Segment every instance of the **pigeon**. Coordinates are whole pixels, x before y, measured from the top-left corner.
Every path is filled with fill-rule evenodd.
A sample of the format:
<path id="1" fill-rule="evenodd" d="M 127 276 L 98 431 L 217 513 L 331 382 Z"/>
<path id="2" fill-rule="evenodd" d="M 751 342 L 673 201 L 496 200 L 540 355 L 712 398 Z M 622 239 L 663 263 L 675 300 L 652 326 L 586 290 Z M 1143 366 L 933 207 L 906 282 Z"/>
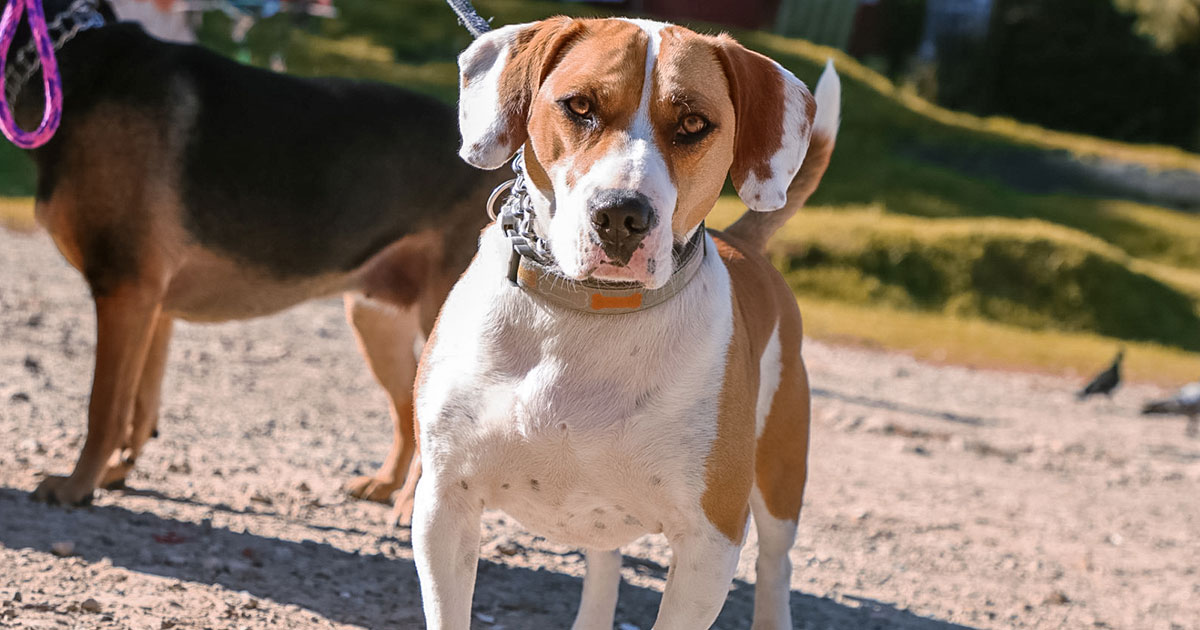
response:
<path id="1" fill-rule="evenodd" d="M 1186 430 L 1187 436 L 1196 437 L 1200 432 L 1200 381 L 1183 387 L 1170 398 L 1146 403 L 1141 413 L 1148 415 L 1153 414 L 1166 414 L 1185 415 L 1189 418 Z"/>
<path id="2" fill-rule="evenodd" d="M 1077 393 L 1077 397 L 1082 400 L 1094 394 L 1103 394 L 1110 397 L 1113 391 L 1119 386 L 1121 378 L 1121 372 L 1120 368 L 1124 353 L 1123 349 L 1119 350 L 1110 367 L 1100 373 L 1083 389 Z"/>

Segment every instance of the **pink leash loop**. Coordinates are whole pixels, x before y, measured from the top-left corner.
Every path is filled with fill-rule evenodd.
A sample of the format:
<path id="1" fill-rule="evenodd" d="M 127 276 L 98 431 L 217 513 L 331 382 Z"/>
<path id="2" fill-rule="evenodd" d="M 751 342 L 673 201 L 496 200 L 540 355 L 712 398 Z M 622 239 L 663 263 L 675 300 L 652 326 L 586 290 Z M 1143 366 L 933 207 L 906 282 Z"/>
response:
<path id="1" fill-rule="evenodd" d="M 8 0 L 0 22 L 0 132 L 14 144 L 23 149 L 34 149 L 46 144 L 54 135 L 60 124 L 62 112 L 62 86 L 53 47 L 46 23 L 41 0 Z M 11 105 L 7 100 L 4 88 L 7 55 L 15 36 L 22 14 L 26 14 L 41 64 L 46 104 L 40 126 L 31 133 L 18 128 Z"/>

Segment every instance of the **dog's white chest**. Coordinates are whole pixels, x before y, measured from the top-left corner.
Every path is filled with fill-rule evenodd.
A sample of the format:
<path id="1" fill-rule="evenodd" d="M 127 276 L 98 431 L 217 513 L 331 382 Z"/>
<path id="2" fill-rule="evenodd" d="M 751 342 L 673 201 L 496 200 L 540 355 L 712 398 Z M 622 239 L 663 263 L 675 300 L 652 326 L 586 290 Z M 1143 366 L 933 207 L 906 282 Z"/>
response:
<path id="1" fill-rule="evenodd" d="M 479 396 L 477 421 L 439 432 L 450 457 L 463 463 L 457 468 L 461 483 L 489 507 L 504 510 L 530 530 L 560 541 L 587 547 L 615 548 L 645 533 L 659 531 L 673 508 L 690 492 L 680 480 L 693 475 L 687 471 L 707 450 L 708 435 L 704 430 L 681 434 L 681 413 L 666 412 L 652 393 L 623 391 L 618 382 L 574 374 L 553 360 L 536 365 L 521 379 L 493 384 Z M 669 454 L 659 452 L 667 444 L 675 451 Z"/>
<path id="2" fill-rule="evenodd" d="M 720 260 L 712 255 L 690 285 L 669 303 L 651 310 L 612 317 L 548 309 L 515 289 L 473 276 L 484 265 L 474 266 L 446 302 L 436 335 L 439 341 L 426 358 L 427 384 L 419 388 L 418 409 L 426 457 L 437 458 L 439 483 L 487 506 L 508 512 L 530 530 L 553 539 L 585 547 L 612 549 L 671 523 L 694 519 L 704 484 L 704 464 L 716 435 L 716 414 L 732 320 L 729 301 L 713 297 L 728 294 L 728 277 Z"/>

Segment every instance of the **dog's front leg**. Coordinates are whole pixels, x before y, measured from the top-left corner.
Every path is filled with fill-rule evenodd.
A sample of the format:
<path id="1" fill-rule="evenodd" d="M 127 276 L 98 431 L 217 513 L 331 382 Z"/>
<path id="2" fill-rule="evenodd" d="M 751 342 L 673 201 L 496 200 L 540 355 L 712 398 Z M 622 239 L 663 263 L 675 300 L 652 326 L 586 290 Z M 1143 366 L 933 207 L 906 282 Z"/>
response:
<path id="1" fill-rule="evenodd" d="M 667 581 L 654 630 L 704 630 L 712 626 L 725 602 L 736 569 L 741 547 L 715 531 L 689 533 L 669 537 L 672 555 Z"/>
<path id="2" fill-rule="evenodd" d="M 138 383 L 131 423 L 127 423 L 124 443 L 115 450 L 99 483 L 99 487 L 107 489 L 118 489 L 124 487 L 126 478 L 134 466 L 146 442 L 156 433 L 164 378 L 173 323 L 169 316 L 160 315 L 154 327 L 154 332 Z"/>
<path id="3" fill-rule="evenodd" d="M 464 482 L 453 481 L 438 473 L 435 466 L 428 466 L 417 485 L 412 526 L 414 555 L 419 577 L 427 630 L 469 630 L 472 599 L 479 554 L 482 503 Z"/>
<path id="4" fill-rule="evenodd" d="M 409 470 L 416 448 L 413 414 L 413 381 L 416 371 L 417 361 L 415 344 L 421 331 L 416 308 L 403 309 L 391 304 L 375 301 L 363 296 L 347 293 L 344 298 L 347 318 L 353 328 L 360 349 L 376 379 L 384 388 L 390 400 L 390 412 L 394 427 L 394 439 L 386 459 L 374 475 L 355 478 L 346 488 L 353 497 L 387 503 L 405 480 L 404 474 Z"/>
<path id="5" fill-rule="evenodd" d="M 157 320 L 161 312 L 161 291 L 148 286 L 129 285 L 95 299 L 97 326 L 96 364 L 88 414 L 88 430 L 84 446 L 70 477 L 48 476 L 33 493 L 36 499 L 70 505 L 82 504 L 90 501 L 109 460 L 127 433 L 138 386 Z"/>

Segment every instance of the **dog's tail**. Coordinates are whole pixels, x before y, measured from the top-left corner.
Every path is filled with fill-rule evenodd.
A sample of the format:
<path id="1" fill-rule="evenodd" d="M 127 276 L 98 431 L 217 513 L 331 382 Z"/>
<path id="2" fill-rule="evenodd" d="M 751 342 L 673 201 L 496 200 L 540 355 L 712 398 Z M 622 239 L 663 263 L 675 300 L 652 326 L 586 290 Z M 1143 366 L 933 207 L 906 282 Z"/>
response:
<path id="1" fill-rule="evenodd" d="M 841 86 L 840 79 L 833 66 L 833 61 L 829 60 L 817 84 L 815 91 L 816 110 L 809 148 L 800 169 L 789 186 L 785 205 L 778 210 L 767 212 L 748 211 L 725 231 L 730 234 L 741 239 L 761 251 L 765 249 L 768 240 L 779 229 L 802 207 L 817 188 L 829 164 L 836 140 L 840 119 Z"/>

